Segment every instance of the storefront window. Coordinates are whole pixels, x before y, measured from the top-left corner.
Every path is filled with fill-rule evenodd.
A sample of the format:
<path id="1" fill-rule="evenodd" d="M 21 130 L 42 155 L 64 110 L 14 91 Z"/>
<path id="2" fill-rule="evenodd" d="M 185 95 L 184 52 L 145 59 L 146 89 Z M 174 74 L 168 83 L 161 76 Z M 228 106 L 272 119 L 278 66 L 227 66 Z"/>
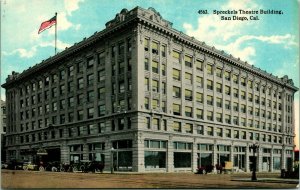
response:
<path id="1" fill-rule="evenodd" d="M 191 153 L 181 152 L 174 152 L 174 167 L 177 168 L 187 168 L 191 167 Z"/>
<path id="2" fill-rule="evenodd" d="M 212 153 L 201 153 L 200 156 L 199 162 L 200 160 L 199 166 L 203 167 L 207 166 L 211 166 L 212 164 Z"/>
<path id="3" fill-rule="evenodd" d="M 166 168 L 166 152 L 150 151 L 145 151 L 145 168 Z"/>
<path id="4" fill-rule="evenodd" d="M 273 169 L 276 170 L 280 170 L 281 168 L 281 158 L 279 157 L 273 157 Z"/>

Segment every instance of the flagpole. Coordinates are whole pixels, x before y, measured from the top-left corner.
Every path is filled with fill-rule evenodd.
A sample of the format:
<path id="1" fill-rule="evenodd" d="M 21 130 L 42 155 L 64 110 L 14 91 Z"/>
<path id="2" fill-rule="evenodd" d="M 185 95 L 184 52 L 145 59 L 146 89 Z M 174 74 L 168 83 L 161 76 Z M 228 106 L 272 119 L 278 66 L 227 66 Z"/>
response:
<path id="1" fill-rule="evenodd" d="M 58 21 L 57 16 L 57 11 L 55 14 L 56 19 L 55 30 L 55 56 L 57 52 L 57 19 Z"/>

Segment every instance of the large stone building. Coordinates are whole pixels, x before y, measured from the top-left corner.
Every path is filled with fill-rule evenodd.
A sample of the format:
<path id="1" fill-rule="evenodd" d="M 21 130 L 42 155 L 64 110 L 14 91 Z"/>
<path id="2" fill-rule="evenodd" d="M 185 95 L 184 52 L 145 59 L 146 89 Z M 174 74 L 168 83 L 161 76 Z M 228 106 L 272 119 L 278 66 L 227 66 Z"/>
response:
<path id="1" fill-rule="evenodd" d="M 5 144 L 5 141 L 4 136 L 6 132 L 6 105 L 5 101 L 1 100 L 0 101 L 0 130 L 1 138 L 0 136 L 1 140 L 1 160 L 5 160 L 5 157 L 6 153 L 4 148 Z"/>
<path id="2" fill-rule="evenodd" d="M 258 171 L 273 171 L 291 167 L 294 147 L 294 93 L 298 90 L 287 76 L 280 78 L 207 45 L 172 28 L 172 23 L 166 20 L 153 8 L 145 9 L 137 7 L 128 12 L 125 8 L 111 21 L 107 22 L 105 29 L 89 37 L 58 54 L 20 73 L 13 72 L 2 86 L 6 89 L 7 107 L 7 159 L 37 160 L 36 151 L 41 148 L 46 149 L 48 154 L 45 159 L 66 162 L 77 162 L 81 160 L 96 160 L 105 162 L 105 170 L 109 170 L 112 164 L 119 171 L 194 171 L 200 166 L 222 164 L 226 161 L 232 161 L 236 170 L 249 171 L 254 158 L 249 146 L 255 143 L 259 144 L 257 166 Z"/>

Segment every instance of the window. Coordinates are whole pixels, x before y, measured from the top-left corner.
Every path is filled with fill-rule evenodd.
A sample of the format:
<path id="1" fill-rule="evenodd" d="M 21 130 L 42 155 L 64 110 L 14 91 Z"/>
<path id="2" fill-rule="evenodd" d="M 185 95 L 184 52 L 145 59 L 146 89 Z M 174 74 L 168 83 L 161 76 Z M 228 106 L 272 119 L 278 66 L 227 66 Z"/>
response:
<path id="1" fill-rule="evenodd" d="M 185 128 L 185 132 L 188 133 L 193 133 L 193 125 L 192 124 L 186 123 L 184 127 Z"/>
<path id="2" fill-rule="evenodd" d="M 118 67 L 119 71 L 118 69 L 118 74 L 124 74 L 125 72 L 125 63 L 123 60 L 122 62 L 118 62 L 118 66 L 119 65 Z"/>
<path id="3" fill-rule="evenodd" d="M 93 102 L 94 100 L 94 91 L 90 90 L 92 91 L 88 91 L 87 94 L 87 101 L 89 102 Z"/>
<path id="4" fill-rule="evenodd" d="M 239 111 L 239 107 L 237 102 L 234 102 L 233 105 L 233 110 L 238 112 Z"/>
<path id="5" fill-rule="evenodd" d="M 241 118 L 241 125 L 245 127 L 246 125 L 246 119 L 245 118 Z"/>
<path id="6" fill-rule="evenodd" d="M 223 135 L 223 129 L 221 128 L 216 128 L 216 135 L 220 137 L 224 136 Z"/>
<path id="7" fill-rule="evenodd" d="M 225 93 L 226 95 L 230 95 L 231 91 L 230 93 L 230 87 L 229 86 L 225 86 Z"/>
<path id="8" fill-rule="evenodd" d="M 157 99 L 152 99 L 152 107 L 153 109 L 157 109 L 157 108 L 159 105 L 158 101 L 159 102 Z"/>
<path id="9" fill-rule="evenodd" d="M 158 43 L 152 41 L 152 54 L 154 54 L 158 55 Z"/>
<path id="10" fill-rule="evenodd" d="M 206 67 L 207 67 L 207 74 L 208 74 L 212 75 L 213 73 L 213 66 L 208 64 Z"/>
<path id="11" fill-rule="evenodd" d="M 74 66 L 69 66 L 68 69 L 68 76 L 70 77 L 74 75 Z"/>
<path id="12" fill-rule="evenodd" d="M 125 92 L 125 85 L 124 81 L 119 81 L 119 93 L 121 93 Z"/>
<path id="13" fill-rule="evenodd" d="M 186 100 L 192 101 L 193 97 L 192 99 L 192 91 L 191 90 L 187 90 L 186 88 L 185 93 L 185 100 Z"/>
<path id="14" fill-rule="evenodd" d="M 98 64 L 101 65 L 105 65 L 105 52 L 103 51 L 104 52 L 100 52 L 98 55 Z"/>
<path id="15" fill-rule="evenodd" d="M 233 73 L 232 79 L 233 77 L 233 82 L 236 84 L 238 84 L 238 75 L 234 74 Z"/>
<path id="16" fill-rule="evenodd" d="M 230 81 L 230 72 L 226 71 L 225 70 L 224 76 L 225 74 L 225 79 L 228 81 Z"/>
<path id="17" fill-rule="evenodd" d="M 225 103 L 225 108 L 229 110 L 230 108 L 231 110 L 231 105 L 230 101 L 226 100 Z"/>
<path id="18" fill-rule="evenodd" d="M 230 129 L 226 129 L 225 131 L 225 135 L 227 138 L 231 138 L 231 130 Z"/>
<path id="19" fill-rule="evenodd" d="M 82 89 L 84 87 L 83 78 L 79 78 L 78 81 L 78 89 Z"/>
<path id="20" fill-rule="evenodd" d="M 192 74 L 188 73 L 185 73 L 185 79 L 188 84 L 192 84 Z"/>
<path id="21" fill-rule="evenodd" d="M 177 98 L 181 98 L 181 88 L 179 87 L 173 86 L 173 97 Z"/>
<path id="22" fill-rule="evenodd" d="M 209 80 L 207 80 L 207 89 L 212 90 L 213 90 L 213 81 Z"/>
<path id="23" fill-rule="evenodd" d="M 181 132 L 181 123 L 179 122 L 174 121 L 173 124 L 173 131 L 177 132 Z"/>
<path id="24" fill-rule="evenodd" d="M 180 106 L 179 104 L 173 104 L 173 114 L 176 115 L 181 115 Z"/>
<path id="25" fill-rule="evenodd" d="M 50 81 L 50 79 L 48 75 L 45 79 L 45 86 L 48 86 Z M 27 91 L 27 93 L 28 93 L 28 92 Z"/>
<path id="26" fill-rule="evenodd" d="M 99 116 L 104 116 L 105 114 L 105 105 L 99 105 L 98 110 L 99 108 Z"/>
<path id="27" fill-rule="evenodd" d="M 162 82 L 161 89 L 162 93 L 165 94 L 166 94 L 166 83 L 164 82 Z"/>
<path id="28" fill-rule="evenodd" d="M 166 101 L 162 101 L 161 107 L 163 112 L 166 112 Z"/>
<path id="29" fill-rule="evenodd" d="M 145 98 L 144 102 L 145 101 L 144 103 L 145 105 L 145 109 L 149 109 L 149 98 Z"/>
<path id="30" fill-rule="evenodd" d="M 217 98 L 216 101 L 216 103 L 217 107 L 221 108 L 222 106 L 222 99 L 221 98 Z"/>
<path id="31" fill-rule="evenodd" d="M 166 46 L 164 45 L 163 44 L 161 48 L 162 56 L 162 57 L 166 57 Z"/>
<path id="32" fill-rule="evenodd" d="M 152 61 L 152 72 L 157 73 L 159 73 L 158 64 L 158 62 L 154 61 Z"/>
<path id="33" fill-rule="evenodd" d="M 162 75 L 165 76 L 166 76 L 166 65 L 164 64 L 161 65 Z"/>
<path id="34" fill-rule="evenodd" d="M 203 119 L 203 110 L 201 109 L 196 109 L 196 115 L 197 119 Z"/>
<path id="35" fill-rule="evenodd" d="M 147 58 L 145 58 L 144 63 L 144 69 L 148 71 L 149 71 L 149 59 Z"/>
<path id="36" fill-rule="evenodd" d="M 253 82 L 250 80 L 248 80 L 248 87 L 252 89 L 253 87 Z"/>
<path id="37" fill-rule="evenodd" d="M 159 119 L 157 118 L 153 118 L 152 121 L 152 125 L 154 130 L 160 130 L 159 121 Z"/>
<path id="38" fill-rule="evenodd" d="M 251 115 L 253 115 L 253 107 L 248 107 L 248 113 Z"/>
<path id="39" fill-rule="evenodd" d="M 241 99 L 245 100 L 246 98 L 246 92 L 245 91 L 241 91 Z"/>
<path id="40" fill-rule="evenodd" d="M 209 105 L 213 105 L 213 96 L 209 96 L 208 94 L 207 99 L 207 104 Z"/>
<path id="41" fill-rule="evenodd" d="M 102 87 L 98 89 L 98 99 L 103 100 L 105 99 L 105 89 L 106 88 Z"/>
<path id="42" fill-rule="evenodd" d="M 87 59 L 87 68 L 92 68 L 94 64 L 94 60 L 93 57 L 91 57 Z"/>
<path id="43" fill-rule="evenodd" d="M 151 128 L 150 119 L 151 118 L 147 117 L 145 119 L 146 126 L 149 130 Z"/>
<path id="44" fill-rule="evenodd" d="M 111 56 L 114 57 L 115 57 L 115 56 L 117 49 L 115 45 L 114 44 L 111 48 Z"/>
<path id="45" fill-rule="evenodd" d="M 248 101 L 252 102 L 253 100 L 253 94 L 252 93 L 248 93 Z"/>
<path id="46" fill-rule="evenodd" d="M 235 130 L 234 131 L 234 138 L 239 139 L 239 131 Z"/>
<path id="47" fill-rule="evenodd" d="M 87 111 L 88 117 L 87 115 L 88 119 L 95 117 L 94 116 L 94 108 L 88 108 Z"/>
<path id="48" fill-rule="evenodd" d="M 204 126 L 202 125 L 198 125 L 197 128 L 197 134 L 205 135 L 204 134 Z"/>
<path id="49" fill-rule="evenodd" d="M 203 103 L 203 93 L 198 93 L 197 91 L 196 96 L 196 101 L 199 103 Z"/>
<path id="50" fill-rule="evenodd" d="M 178 52 L 174 51 L 172 52 L 172 56 L 178 63 L 180 59 L 180 54 Z"/>
<path id="51" fill-rule="evenodd" d="M 192 117 L 192 107 L 187 107 L 186 105 L 185 110 L 185 115 L 188 117 Z"/>
<path id="52" fill-rule="evenodd" d="M 242 77 L 241 80 L 241 84 L 242 86 L 246 86 L 246 78 Z"/>
<path id="53" fill-rule="evenodd" d="M 207 135 L 209 136 L 213 136 L 213 127 L 207 127 Z"/>
<path id="54" fill-rule="evenodd" d="M 185 55 L 185 59 L 184 57 L 185 61 L 185 66 L 190 67 L 192 67 L 192 57 Z"/>
<path id="55" fill-rule="evenodd" d="M 229 115 L 225 115 L 225 121 L 227 124 L 231 124 L 231 116 Z"/>
<path id="56" fill-rule="evenodd" d="M 222 122 L 222 113 L 216 113 L 216 119 L 218 122 Z"/>
<path id="57" fill-rule="evenodd" d="M 233 122 L 235 125 L 239 125 L 239 120 L 237 116 L 234 116 L 233 118 Z"/>
<path id="58" fill-rule="evenodd" d="M 213 112 L 211 111 L 207 111 L 207 120 L 213 121 Z"/>
<path id="59" fill-rule="evenodd" d="M 144 89 L 145 91 L 149 91 L 149 79 L 147 78 L 145 78 L 145 82 Z"/>
<path id="60" fill-rule="evenodd" d="M 222 69 L 218 68 L 216 68 L 216 76 L 220 78 L 222 77 Z"/>
<path id="61" fill-rule="evenodd" d="M 176 69 L 173 69 L 173 79 L 176 80 L 180 81 L 181 77 L 180 75 L 180 71 Z"/>
<path id="62" fill-rule="evenodd" d="M 144 44 L 144 50 L 147 51 L 149 50 L 149 39 L 145 39 Z"/>
<path id="63" fill-rule="evenodd" d="M 203 78 L 198 76 L 196 77 L 197 87 L 203 88 Z"/>
<path id="64" fill-rule="evenodd" d="M 220 93 L 222 93 L 222 84 L 220 83 L 216 83 L 216 91 Z"/>
<path id="65" fill-rule="evenodd" d="M 197 70 L 202 71 L 203 71 L 203 61 L 197 60 L 196 61 L 196 66 Z"/>
<path id="66" fill-rule="evenodd" d="M 152 80 L 152 91 L 155 92 L 159 92 L 159 90 L 158 81 L 156 80 Z"/>

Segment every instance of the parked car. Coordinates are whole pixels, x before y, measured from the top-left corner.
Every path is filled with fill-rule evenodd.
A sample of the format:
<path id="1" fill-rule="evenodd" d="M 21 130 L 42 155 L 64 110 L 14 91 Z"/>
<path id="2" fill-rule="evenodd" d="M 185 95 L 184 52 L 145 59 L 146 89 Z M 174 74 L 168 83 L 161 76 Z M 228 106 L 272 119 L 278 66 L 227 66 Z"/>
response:
<path id="1" fill-rule="evenodd" d="M 32 170 L 37 171 L 38 169 L 38 165 L 34 164 L 30 162 L 24 162 L 23 165 L 23 169 L 26 170 Z"/>
<path id="2" fill-rule="evenodd" d="M 8 168 L 8 164 L 2 161 L 1 164 L 1 168 L 3 169 L 7 169 Z"/>
<path id="3" fill-rule="evenodd" d="M 23 161 L 19 161 L 14 159 L 15 160 L 10 160 L 8 163 L 7 169 L 8 167 L 8 169 L 17 170 L 23 170 Z"/>

